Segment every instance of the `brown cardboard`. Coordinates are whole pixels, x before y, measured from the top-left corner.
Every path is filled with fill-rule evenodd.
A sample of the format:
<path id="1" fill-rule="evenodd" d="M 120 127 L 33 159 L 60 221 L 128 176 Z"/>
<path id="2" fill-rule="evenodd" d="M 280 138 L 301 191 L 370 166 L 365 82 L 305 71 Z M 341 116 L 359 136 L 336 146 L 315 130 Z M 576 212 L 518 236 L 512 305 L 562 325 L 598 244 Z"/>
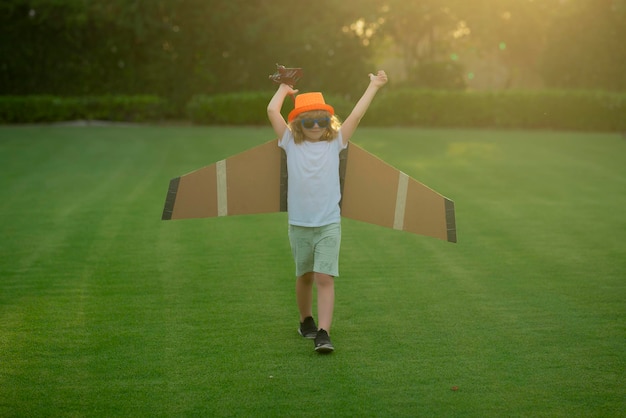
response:
<path id="1" fill-rule="evenodd" d="M 349 146 L 342 202 L 342 216 L 353 219 L 391 228 L 393 227 L 397 193 L 399 172 L 395 169 L 351 142 Z"/>
<path id="2" fill-rule="evenodd" d="M 226 189 L 226 202 L 221 202 L 226 210 L 225 215 L 234 215 L 280 212 L 280 192 L 281 154 L 276 141 L 271 141 L 216 163 L 171 180 L 162 220 L 197 218 L 223 216 L 219 211 L 219 197 L 218 167 L 225 167 Z"/>
<path id="3" fill-rule="evenodd" d="M 254 214 L 280 212 L 280 185 L 281 153 L 276 141 L 271 141 L 267 143 L 226 159 L 227 182 L 228 186 L 228 215 Z"/>
<path id="4" fill-rule="evenodd" d="M 286 210 L 286 167 L 282 151 L 274 140 L 188 174 L 171 180 L 163 213 L 162 220 L 279 212 Z M 456 242 L 456 232 L 454 203 L 438 193 L 403 173 L 351 142 L 346 155 L 342 155 L 341 171 L 342 181 L 342 216 L 348 218 L 449 241 Z"/>
<path id="5" fill-rule="evenodd" d="M 216 195 L 216 170 L 215 164 L 210 166 L 202 168 L 172 181 L 178 180 L 178 188 L 176 192 L 171 218 L 176 219 L 211 217 L 217 216 Z"/>
<path id="6" fill-rule="evenodd" d="M 404 230 L 438 238 L 448 240 L 447 222 L 446 203 L 445 205 L 446 198 L 440 195 L 424 185 L 412 179 L 410 179 L 404 221 Z"/>

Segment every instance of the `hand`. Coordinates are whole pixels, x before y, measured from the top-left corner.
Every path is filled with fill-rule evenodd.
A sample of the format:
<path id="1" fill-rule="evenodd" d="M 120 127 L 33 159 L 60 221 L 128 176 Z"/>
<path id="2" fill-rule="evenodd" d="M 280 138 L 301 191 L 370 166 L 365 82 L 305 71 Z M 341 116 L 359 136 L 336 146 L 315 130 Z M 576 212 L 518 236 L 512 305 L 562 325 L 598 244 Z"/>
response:
<path id="1" fill-rule="evenodd" d="M 299 90 L 297 89 L 295 89 L 291 86 L 284 83 L 281 83 L 279 87 L 279 89 L 283 90 L 286 94 L 293 95 L 297 94 Z"/>
<path id="2" fill-rule="evenodd" d="M 369 75 L 370 80 L 370 84 L 376 87 L 381 87 L 387 83 L 388 79 L 386 74 L 384 70 L 379 70 L 376 75 L 375 75 L 371 73 Z"/>

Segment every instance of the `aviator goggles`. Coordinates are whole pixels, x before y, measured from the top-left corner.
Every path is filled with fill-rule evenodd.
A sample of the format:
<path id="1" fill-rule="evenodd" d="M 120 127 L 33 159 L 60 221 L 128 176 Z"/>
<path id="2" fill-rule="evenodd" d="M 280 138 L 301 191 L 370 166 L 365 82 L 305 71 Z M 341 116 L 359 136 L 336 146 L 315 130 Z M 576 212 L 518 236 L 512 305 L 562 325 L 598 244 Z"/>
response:
<path id="1" fill-rule="evenodd" d="M 306 129 L 311 129 L 317 124 L 319 128 L 326 128 L 328 127 L 330 122 L 330 118 L 329 117 L 326 117 L 317 119 L 306 118 L 301 120 L 302 127 Z"/>

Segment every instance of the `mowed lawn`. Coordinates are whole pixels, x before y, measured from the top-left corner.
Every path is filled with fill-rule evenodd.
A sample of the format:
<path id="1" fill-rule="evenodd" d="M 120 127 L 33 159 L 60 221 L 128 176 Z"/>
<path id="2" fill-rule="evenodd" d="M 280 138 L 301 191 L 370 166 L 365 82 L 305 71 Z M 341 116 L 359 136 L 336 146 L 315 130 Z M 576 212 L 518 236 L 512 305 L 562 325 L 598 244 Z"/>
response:
<path id="1" fill-rule="evenodd" d="M 336 280 L 337 301 L 332 336 L 337 351 L 327 357 L 315 354 L 312 342 L 298 337 L 293 266 L 288 242 L 286 214 L 276 214 L 175 221 L 160 221 L 169 180 L 272 139 L 271 129 L 179 126 L 6 126 L 0 128 L 0 416 L 164 416 L 213 416 L 506 417 L 618 417 L 626 414 L 626 138 L 616 134 L 517 131 L 390 129 L 359 128 L 354 142 L 456 202 L 457 244 L 344 219 L 340 275 Z"/>

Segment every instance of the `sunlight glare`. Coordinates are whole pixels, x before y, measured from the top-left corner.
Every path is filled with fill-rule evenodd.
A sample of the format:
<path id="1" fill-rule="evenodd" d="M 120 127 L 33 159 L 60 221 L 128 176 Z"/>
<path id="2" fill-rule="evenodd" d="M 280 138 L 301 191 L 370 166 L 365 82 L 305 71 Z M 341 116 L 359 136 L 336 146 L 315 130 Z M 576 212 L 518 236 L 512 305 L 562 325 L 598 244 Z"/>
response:
<path id="1" fill-rule="evenodd" d="M 465 21 L 462 20 L 458 22 L 457 27 L 452 33 L 454 38 L 457 39 L 467 36 L 471 34 L 471 30 L 470 29 Z"/>
<path id="2" fill-rule="evenodd" d="M 372 39 L 376 33 L 379 28 L 385 23 L 385 19 L 383 17 L 379 17 L 375 22 L 367 23 L 364 18 L 360 18 L 348 26 L 342 26 L 342 32 L 346 34 L 350 32 L 354 33 L 357 37 L 361 38 L 361 41 L 364 46 L 370 45 Z"/>

